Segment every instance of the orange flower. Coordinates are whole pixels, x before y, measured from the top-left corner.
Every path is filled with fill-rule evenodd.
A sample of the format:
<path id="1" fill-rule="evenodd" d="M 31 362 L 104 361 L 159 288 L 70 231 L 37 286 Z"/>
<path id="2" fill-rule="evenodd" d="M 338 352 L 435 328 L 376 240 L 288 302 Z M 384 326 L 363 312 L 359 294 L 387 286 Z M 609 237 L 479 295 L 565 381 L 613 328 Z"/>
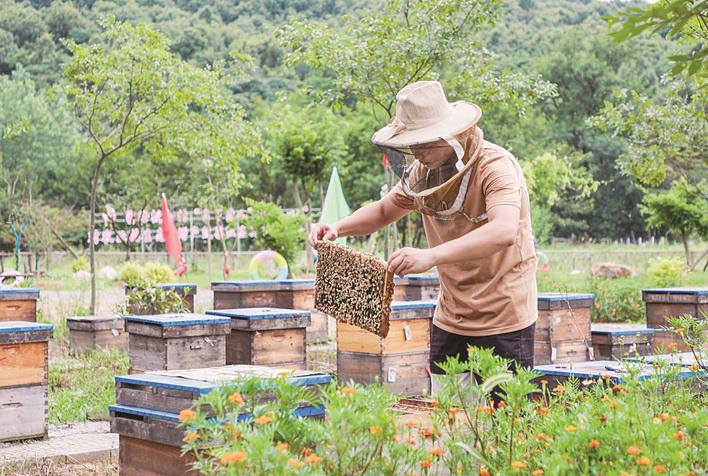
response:
<path id="1" fill-rule="evenodd" d="M 371 426 L 369 430 L 369 431 L 371 435 L 375 435 L 381 432 L 381 427 L 377 426 Z"/>
<path id="2" fill-rule="evenodd" d="M 666 473 L 666 468 L 665 466 L 661 464 L 658 464 L 654 466 L 654 468 L 655 472 L 663 474 L 664 473 Z"/>
<path id="3" fill-rule="evenodd" d="M 627 448 L 627 453 L 631 455 L 639 455 L 641 454 L 641 450 L 633 446 L 631 446 Z"/>
<path id="4" fill-rule="evenodd" d="M 569 432 L 575 432 L 577 429 L 577 427 L 573 425 L 567 425 L 565 428 L 566 431 Z"/>
<path id="5" fill-rule="evenodd" d="M 547 380 L 543 379 L 541 380 L 540 381 L 541 385 L 543 386 L 547 386 L 549 382 Z"/>
<path id="6" fill-rule="evenodd" d="M 180 412 L 179 416 L 179 420 L 184 423 L 187 423 L 192 421 L 196 419 L 196 414 L 193 410 L 189 409 L 185 409 Z"/>
<path id="7" fill-rule="evenodd" d="M 435 433 L 433 429 L 431 428 L 422 428 L 420 429 L 420 433 L 423 437 L 427 438 L 432 437 Z"/>
<path id="8" fill-rule="evenodd" d="M 320 457 L 313 453 L 305 457 L 304 460 L 305 462 L 315 464 L 322 460 L 321 459 Z"/>
<path id="9" fill-rule="evenodd" d="M 692 372 L 696 372 L 700 369 L 699 368 L 698 364 L 694 363 L 690 365 L 689 368 Z"/>
<path id="10" fill-rule="evenodd" d="M 448 410 L 448 411 L 451 415 L 455 415 L 461 411 L 460 409 L 456 407 L 453 407 Z"/>
<path id="11" fill-rule="evenodd" d="M 542 469 L 537 469 L 531 472 L 533 473 L 530 473 L 534 476 L 539 476 L 544 474 L 544 470 Z"/>
<path id="12" fill-rule="evenodd" d="M 527 467 L 527 464 L 523 462 L 519 461 L 513 461 L 511 464 L 512 468 L 517 469 L 523 469 Z"/>
<path id="13" fill-rule="evenodd" d="M 617 393 L 622 392 L 626 392 L 627 390 L 628 389 L 624 386 L 620 385 L 617 385 L 613 386 L 612 390 Z"/>
<path id="14" fill-rule="evenodd" d="M 599 447 L 600 446 L 600 442 L 597 440 L 594 439 L 590 441 L 589 446 L 590 449 L 594 449 Z"/>
<path id="15" fill-rule="evenodd" d="M 289 445 L 287 442 L 279 442 L 276 446 L 276 448 L 282 453 L 286 453 L 284 452 L 288 449 Z"/>
<path id="16" fill-rule="evenodd" d="M 677 344 L 672 342 L 667 345 L 667 350 L 671 352 L 675 352 L 677 349 Z"/>
<path id="17" fill-rule="evenodd" d="M 662 413 L 658 415 L 658 417 L 663 423 L 666 419 L 670 418 L 670 415 L 666 413 Z"/>
<path id="18" fill-rule="evenodd" d="M 262 416 L 260 417 L 259 417 L 254 420 L 255 422 L 256 423 L 260 425 L 265 425 L 273 421 L 273 420 L 271 417 L 267 416 Z"/>
<path id="19" fill-rule="evenodd" d="M 421 467 L 425 468 L 429 468 L 433 465 L 432 461 L 426 459 L 421 462 Z"/>
<path id="20" fill-rule="evenodd" d="M 415 446 L 416 444 L 416 440 L 409 437 L 405 437 L 404 442 L 404 443 L 408 444 L 412 446 Z"/>
<path id="21" fill-rule="evenodd" d="M 354 387 L 346 387 L 346 386 L 341 389 L 341 390 L 344 395 L 350 395 L 355 393 L 356 392 L 356 388 Z"/>
<path id="22" fill-rule="evenodd" d="M 553 392 L 558 393 L 562 393 L 565 391 L 565 387 L 563 385 L 559 384 L 555 387 L 554 386 Z"/>
<path id="23" fill-rule="evenodd" d="M 602 378 L 606 380 L 608 380 L 612 377 L 608 374 L 602 374 L 601 377 Z"/>
<path id="24" fill-rule="evenodd" d="M 288 465 L 289 466 L 293 468 L 302 468 L 304 465 L 305 464 L 301 461 L 297 459 L 291 459 L 293 458 L 289 459 L 287 463 Z"/>
<path id="25" fill-rule="evenodd" d="M 220 461 L 221 465 L 227 465 L 236 463 L 243 462 L 247 459 L 246 453 L 241 451 L 233 451 L 225 454 L 221 456 Z"/>
<path id="26" fill-rule="evenodd" d="M 682 432 L 680 431 L 676 433 L 675 434 L 674 436 L 677 441 L 684 441 L 685 437 L 685 434 Z"/>
<path id="27" fill-rule="evenodd" d="M 601 421 L 600 422 L 604 423 L 607 419 L 608 418 L 604 415 L 601 415 L 597 418 Z"/>
<path id="28" fill-rule="evenodd" d="M 540 442 L 540 441 L 544 441 L 552 438 L 548 435 L 544 433 L 538 433 L 540 434 L 536 435 L 536 440 Z"/>
<path id="29" fill-rule="evenodd" d="M 545 407 L 538 407 L 536 411 L 538 415 L 548 415 L 549 411 L 549 408 Z"/>
<path id="30" fill-rule="evenodd" d="M 234 392 L 228 397 L 228 401 L 235 405 L 239 405 L 244 403 L 244 400 L 240 392 Z"/>
<path id="31" fill-rule="evenodd" d="M 434 448 L 429 451 L 429 454 L 435 457 L 440 456 L 441 456 L 446 452 L 441 448 Z"/>
<path id="32" fill-rule="evenodd" d="M 617 401 L 618 400 L 612 399 L 609 402 L 609 406 L 614 409 L 615 407 L 616 409 L 619 405 Z"/>
<path id="33" fill-rule="evenodd" d="M 493 408 L 488 406 L 478 406 L 476 410 L 478 413 L 489 414 L 491 415 L 493 412 Z"/>
<path id="34" fill-rule="evenodd" d="M 505 402 L 506 401 L 500 400 L 497 404 L 497 408 L 502 409 L 506 407 L 507 406 Z"/>
<path id="35" fill-rule="evenodd" d="M 430 403 L 431 407 L 436 408 L 439 406 L 439 402 L 436 400 L 432 400 Z"/>
<path id="36" fill-rule="evenodd" d="M 477 476 L 491 476 L 491 474 L 486 468 L 481 468 L 479 471 L 479 475 Z"/>
<path id="37" fill-rule="evenodd" d="M 190 433 L 186 433 L 182 440 L 183 442 L 187 443 L 195 441 L 199 439 L 200 435 L 196 432 L 188 432 Z"/>
<path id="38" fill-rule="evenodd" d="M 417 422 L 411 420 L 407 420 L 409 421 L 404 422 L 404 426 L 408 428 L 416 428 L 418 424 Z"/>
<path id="39" fill-rule="evenodd" d="M 652 464 L 648 457 L 644 456 L 640 456 L 636 461 L 638 465 L 643 466 L 649 466 Z"/>
<path id="40" fill-rule="evenodd" d="M 313 454 L 313 450 L 309 448 L 305 447 L 304 446 L 301 450 L 301 454 L 304 456 L 308 456 L 312 454 Z"/>

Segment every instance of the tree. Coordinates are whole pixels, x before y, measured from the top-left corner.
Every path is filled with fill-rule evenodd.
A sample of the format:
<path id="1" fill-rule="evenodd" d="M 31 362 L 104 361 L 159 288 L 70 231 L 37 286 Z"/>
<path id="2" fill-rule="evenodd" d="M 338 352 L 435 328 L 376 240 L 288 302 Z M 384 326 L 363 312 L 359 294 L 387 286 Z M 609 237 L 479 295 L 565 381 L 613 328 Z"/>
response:
<path id="1" fill-rule="evenodd" d="M 216 113 L 230 98 L 223 82 L 222 68 L 200 68 L 189 65 L 170 52 L 167 38 L 146 24 L 134 26 L 109 18 L 101 21 L 103 31 L 95 44 L 80 45 L 68 40 L 67 45 L 73 56 L 64 69 L 65 82 L 64 91 L 72 104 L 76 115 L 95 150 L 90 200 L 89 237 L 94 235 L 97 192 L 103 166 L 109 160 L 115 161 L 140 146 L 154 155 L 177 149 L 181 142 L 187 143 L 194 130 L 191 126 L 201 114 Z M 95 311 L 96 298 L 95 279 L 95 243 L 91 238 L 89 242 L 91 275 L 91 312 Z"/>
<path id="2" fill-rule="evenodd" d="M 642 211 L 648 215 L 647 223 L 650 228 L 666 228 L 672 233 L 679 236 L 684 246 L 687 264 L 690 268 L 692 264 L 690 253 L 689 239 L 694 236 L 705 240 L 708 236 L 708 196 L 705 192 L 708 188 L 708 181 L 702 181 L 696 185 L 691 185 L 684 178 L 674 181 L 669 190 L 649 193 L 645 196 L 645 206 Z"/>

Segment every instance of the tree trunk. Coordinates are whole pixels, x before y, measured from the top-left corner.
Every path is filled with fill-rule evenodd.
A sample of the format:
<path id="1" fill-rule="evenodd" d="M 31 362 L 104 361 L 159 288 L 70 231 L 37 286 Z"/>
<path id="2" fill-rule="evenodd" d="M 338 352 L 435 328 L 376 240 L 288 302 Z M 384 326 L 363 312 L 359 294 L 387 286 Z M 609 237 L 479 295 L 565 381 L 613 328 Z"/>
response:
<path id="1" fill-rule="evenodd" d="M 682 231 L 681 236 L 681 237 L 683 244 L 686 257 L 686 262 L 688 267 L 691 268 L 692 264 L 691 261 L 689 244 L 688 239 L 688 234 Z"/>
<path id="2" fill-rule="evenodd" d="M 89 255 L 91 279 L 90 315 L 96 315 L 96 282 L 95 245 L 93 237 L 93 233 L 95 229 L 95 217 L 97 189 L 100 171 L 102 164 L 105 159 L 105 156 L 101 156 L 97 162 L 91 184 L 90 209 L 89 242 Z"/>

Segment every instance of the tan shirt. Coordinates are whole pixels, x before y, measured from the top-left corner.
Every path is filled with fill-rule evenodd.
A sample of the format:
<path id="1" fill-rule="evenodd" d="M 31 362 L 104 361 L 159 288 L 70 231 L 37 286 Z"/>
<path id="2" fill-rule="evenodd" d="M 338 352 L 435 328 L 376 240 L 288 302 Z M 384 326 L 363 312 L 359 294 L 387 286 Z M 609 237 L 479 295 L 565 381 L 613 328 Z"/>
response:
<path id="1" fill-rule="evenodd" d="M 433 322 L 438 327 L 455 334 L 471 336 L 495 335 L 524 329 L 537 320 L 536 256 L 532 233 L 528 193 L 521 168 L 512 154 L 501 147 L 485 141 L 463 205 L 469 217 L 480 217 L 494 207 L 501 205 L 512 205 L 520 208 L 520 223 L 514 244 L 488 257 L 437 266 L 441 289 Z M 462 236 L 486 224 L 486 219 L 475 224 L 460 214 L 453 220 L 440 220 L 428 215 L 423 215 L 424 227 L 429 246 L 434 247 Z M 397 206 L 413 210 L 415 206 L 412 199 L 404 194 L 399 184 L 390 193 Z"/>

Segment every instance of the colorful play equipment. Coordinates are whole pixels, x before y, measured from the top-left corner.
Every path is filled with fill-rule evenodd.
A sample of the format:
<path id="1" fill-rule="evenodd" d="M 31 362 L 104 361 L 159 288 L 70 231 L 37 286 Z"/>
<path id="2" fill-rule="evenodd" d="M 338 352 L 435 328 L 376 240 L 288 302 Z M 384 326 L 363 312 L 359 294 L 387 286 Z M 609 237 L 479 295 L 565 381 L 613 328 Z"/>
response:
<path id="1" fill-rule="evenodd" d="M 258 253 L 251 259 L 249 266 L 249 271 L 251 279 L 258 280 L 268 279 L 281 280 L 288 278 L 289 270 L 288 265 L 284 257 L 278 253 L 272 250 L 266 250 Z"/>

